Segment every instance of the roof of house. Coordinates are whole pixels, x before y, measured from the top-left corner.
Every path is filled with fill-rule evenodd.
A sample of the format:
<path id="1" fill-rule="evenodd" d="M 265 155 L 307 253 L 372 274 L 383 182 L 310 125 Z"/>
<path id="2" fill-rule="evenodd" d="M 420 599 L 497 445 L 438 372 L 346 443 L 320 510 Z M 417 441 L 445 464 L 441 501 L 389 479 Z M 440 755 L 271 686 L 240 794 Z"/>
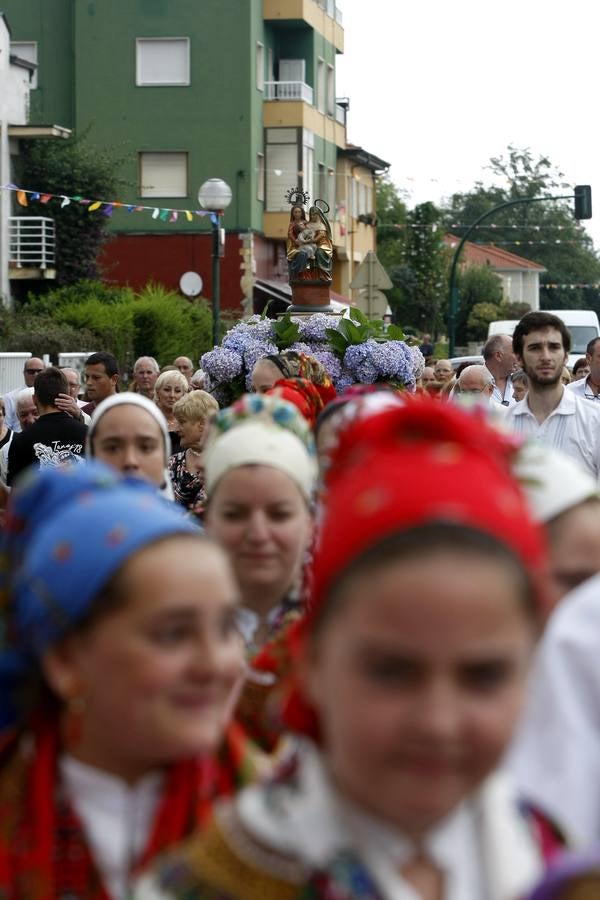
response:
<path id="1" fill-rule="evenodd" d="M 390 168 L 390 164 L 382 159 L 359 146 L 347 143 L 345 148 L 339 148 L 339 155 L 348 157 L 360 165 L 370 169 L 374 172 L 384 171 Z"/>
<path id="2" fill-rule="evenodd" d="M 531 260 L 510 252 L 493 244 L 477 244 L 467 241 L 463 248 L 463 261 L 475 265 L 488 265 L 497 270 L 532 270 L 545 273 L 545 267 Z M 444 239 L 446 244 L 451 248 L 458 246 L 460 238 L 448 233 Z"/>

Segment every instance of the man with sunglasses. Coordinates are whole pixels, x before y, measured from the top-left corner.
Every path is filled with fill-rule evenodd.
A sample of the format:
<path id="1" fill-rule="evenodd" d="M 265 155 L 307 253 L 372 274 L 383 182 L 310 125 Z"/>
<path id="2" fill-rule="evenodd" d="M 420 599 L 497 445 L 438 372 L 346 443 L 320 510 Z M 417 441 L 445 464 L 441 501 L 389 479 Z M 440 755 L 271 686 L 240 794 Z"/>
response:
<path id="1" fill-rule="evenodd" d="M 38 374 L 43 371 L 45 367 L 42 360 L 32 356 L 25 361 L 23 372 L 24 378 L 24 384 L 12 391 L 4 395 L 5 409 L 5 422 L 13 431 L 17 433 L 21 432 L 21 424 L 17 415 L 16 406 L 16 399 L 20 392 L 25 388 L 30 388 L 34 386 L 35 379 Z"/>

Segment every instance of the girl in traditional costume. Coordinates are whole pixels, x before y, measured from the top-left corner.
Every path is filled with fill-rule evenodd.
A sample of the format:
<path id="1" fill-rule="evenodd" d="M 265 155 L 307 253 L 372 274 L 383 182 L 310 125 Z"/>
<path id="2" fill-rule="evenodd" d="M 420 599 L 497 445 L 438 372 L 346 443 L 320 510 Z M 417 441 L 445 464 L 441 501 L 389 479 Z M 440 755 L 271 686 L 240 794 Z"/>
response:
<path id="1" fill-rule="evenodd" d="M 126 900 L 134 872 L 203 823 L 216 795 L 231 791 L 253 773 L 246 741 L 236 726 L 230 726 L 223 745 L 231 696 L 243 669 L 243 646 L 236 625 L 237 589 L 224 553 L 205 538 L 174 504 L 165 502 L 144 480 L 122 482 L 116 473 L 92 461 L 85 466 L 43 471 L 16 489 L 11 498 L 2 561 L 0 647 L 0 896 L 12 900 Z"/>
<path id="2" fill-rule="evenodd" d="M 560 844 L 550 824 L 522 804 L 509 778 L 498 767 L 517 718 L 544 600 L 542 577 L 545 561 L 541 533 L 531 520 L 523 494 L 510 472 L 512 444 L 485 424 L 459 410 L 416 398 L 347 427 L 329 471 L 322 526 L 315 553 L 309 612 L 290 640 L 298 661 L 284 716 L 296 736 L 291 757 L 283 759 L 278 775 L 217 806 L 212 826 L 141 881 L 135 900 L 359 900 L 517 900 L 539 880 L 547 857 Z"/>

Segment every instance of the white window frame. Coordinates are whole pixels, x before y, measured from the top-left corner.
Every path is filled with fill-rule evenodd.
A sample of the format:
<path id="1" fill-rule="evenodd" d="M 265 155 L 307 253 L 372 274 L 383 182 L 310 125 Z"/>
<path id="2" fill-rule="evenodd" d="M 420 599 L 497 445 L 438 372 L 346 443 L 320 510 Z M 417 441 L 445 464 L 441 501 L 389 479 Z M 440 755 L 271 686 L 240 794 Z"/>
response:
<path id="1" fill-rule="evenodd" d="M 35 65 L 30 82 L 30 88 L 33 90 L 38 87 L 38 41 L 11 41 L 9 52 L 22 59 Z M 32 48 L 32 53 L 28 55 L 18 51 L 24 48 Z"/>
<path id="2" fill-rule="evenodd" d="M 265 203 L 265 155 L 261 152 L 257 152 L 257 188 L 256 199 L 261 202 Z"/>
<path id="3" fill-rule="evenodd" d="M 145 87 L 159 87 L 163 86 L 174 87 L 183 87 L 190 86 L 191 82 L 191 50 L 189 37 L 165 36 L 161 37 L 140 37 L 136 38 L 135 69 L 136 74 L 135 81 L 136 86 Z M 180 42 L 187 48 L 186 58 L 184 65 L 185 74 L 181 80 L 169 80 L 153 81 L 143 80 L 144 76 L 142 70 L 143 54 L 140 49 L 145 45 L 151 44 L 155 45 L 168 43 Z"/>
<path id="4" fill-rule="evenodd" d="M 317 108 L 320 113 L 325 114 L 326 110 L 326 75 L 325 62 L 323 58 L 319 57 L 317 60 L 317 89 L 316 93 L 317 101 Z"/>
<path id="5" fill-rule="evenodd" d="M 258 41 L 256 43 L 256 88 L 260 91 L 264 91 L 265 81 L 265 59 L 264 46 L 262 42 Z"/>
<path id="6" fill-rule="evenodd" d="M 283 212 L 288 211 L 290 207 L 285 198 L 286 191 L 291 186 L 300 187 L 299 154 L 301 149 L 299 129 L 294 127 L 265 128 L 265 210 L 269 212 Z"/>
<path id="7" fill-rule="evenodd" d="M 327 65 L 326 86 L 326 112 L 328 116 L 335 117 L 335 68 L 330 64 Z"/>
<path id="8" fill-rule="evenodd" d="M 173 151 L 146 150 L 138 152 L 138 186 L 139 196 L 146 199 L 177 198 L 187 198 L 189 195 L 189 155 L 188 151 L 177 150 Z M 144 174 L 144 157 L 173 157 L 175 156 L 183 157 L 182 161 L 184 166 L 184 179 L 185 183 L 180 190 L 172 191 L 163 190 L 161 185 L 144 185 L 144 181 L 148 176 Z M 148 158 L 145 163 L 149 164 L 151 162 Z"/>

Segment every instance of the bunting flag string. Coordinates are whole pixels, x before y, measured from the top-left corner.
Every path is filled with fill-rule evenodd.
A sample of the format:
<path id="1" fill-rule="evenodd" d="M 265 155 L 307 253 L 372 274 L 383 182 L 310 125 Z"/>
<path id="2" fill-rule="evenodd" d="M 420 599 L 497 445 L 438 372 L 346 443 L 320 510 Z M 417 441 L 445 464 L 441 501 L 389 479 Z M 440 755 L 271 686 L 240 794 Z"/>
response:
<path id="1" fill-rule="evenodd" d="M 130 204 L 115 200 L 88 199 L 81 196 L 70 196 L 63 194 L 44 193 L 21 188 L 13 184 L 0 185 L 0 189 L 15 192 L 18 204 L 27 208 L 31 202 L 38 202 L 46 204 L 54 200 L 59 201 L 61 209 L 74 203 L 87 208 L 88 213 L 98 212 L 107 217 L 111 217 L 115 209 L 123 208 L 129 213 L 137 213 L 147 211 L 151 212 L 152 218 L 163 222 L 174 223 L 178 221 L 181 212 L 189 223 L 196 217 L 202 217 L 209 216 L 213 224 L 219 220 L 215 212 L 207 210 L 193 210 Z"/>
<path id="2" fill-rule="evenodd" d="M 533 225 L 503 224 L 492 223 L 476 225 L 474 230 L 487 229 L 497 230 L 502 229 L 526 231 L 535 231 L 539 232 L 543 230 L 550 229 L 558 231 L 570 230 L 572 226 L 555 224 Z M 377 225 L 378 229 L 385 228 L 391 228 L 399 230 L 408 228 L 417 229 L 430 229 L 434 231 L 441 230 L 449 231 L 461 229 L 469 229 L 473 226 L 467 224 L 453 223 L 449 225 L 445 226 L 435 223 L 425 223 L 421 224 L 415 223 L 382 223 Z"/>
<path id="3" fill-rule="evenodd" d="M 540 283 L 540 289 L 600 289 L 600 282 L 596 283 Z"/>

